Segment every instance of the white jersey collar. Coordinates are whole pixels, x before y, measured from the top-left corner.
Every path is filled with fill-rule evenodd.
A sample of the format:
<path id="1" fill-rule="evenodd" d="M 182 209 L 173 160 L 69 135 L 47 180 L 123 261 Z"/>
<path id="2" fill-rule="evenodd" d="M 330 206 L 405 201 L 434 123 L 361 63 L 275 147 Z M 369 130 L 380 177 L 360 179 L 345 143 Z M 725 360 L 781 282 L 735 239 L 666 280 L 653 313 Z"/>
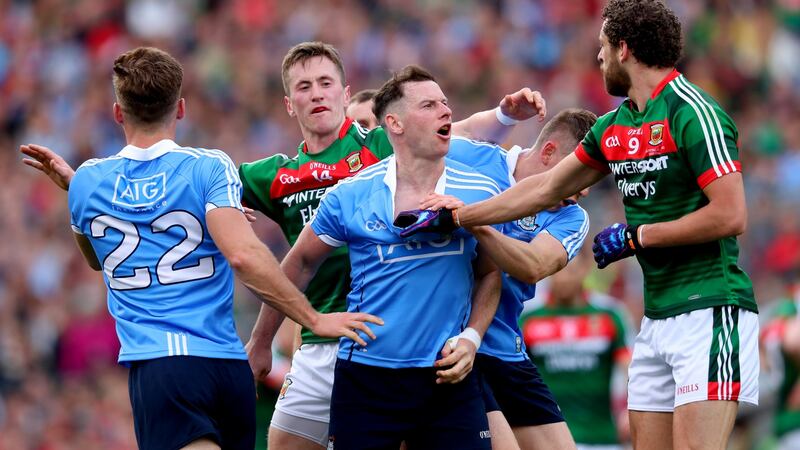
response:
<path id="1" fill-rule="evenodd" d="M 514 186 L 518 181 L 514 178 L 514 174 L 518 160 L 520 154 L 529 149 L 524 149 L 518 145 L 514 145 L 507 153 L 506 158 L 508 169 L 508 177 L 510 184 L 510 186 Z"/>
<path id="2" fill-rule="evenodd" d="M 179 147 L 172 139 L 164 139 L 147 148 L 142 148 L 132 145 L 125 146 L 117 155 L 129 159 L 140 161 L 148 161 L 153 160 L 165 154 L 174 149 Z"/>
<path id="3" fill-rule="evenodd" d="M 392 194 L 393 199 L 396 191 L 397 179 L 397 165 L 395 155 L 392 155 L 387 158 L 387 169 L 384 178 L 384 182 Z M 445 194 L 447 161 L 445 158 L 445 168 L 437 181 L 435 188 L 435 193 L 440 194 Z"/>

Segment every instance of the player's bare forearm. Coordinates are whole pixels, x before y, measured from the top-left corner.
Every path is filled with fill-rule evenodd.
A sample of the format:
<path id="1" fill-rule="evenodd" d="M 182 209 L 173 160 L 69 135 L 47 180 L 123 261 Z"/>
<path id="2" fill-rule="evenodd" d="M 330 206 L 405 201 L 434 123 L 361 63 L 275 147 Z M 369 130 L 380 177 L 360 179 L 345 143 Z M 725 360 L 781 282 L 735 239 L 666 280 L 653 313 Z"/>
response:
<path id="1" fill-rule="evenodd" d="M 255 345 L 266 346 L 270 346 L 286 315 L 265 303 L 262 303 L 256 322 L 251 332 L 250 341 Z"/>
<path id="2" fill-rule="evenodd" d="M 552 206 L 599 181 L 605 174 L 595 170 L 579 161 L 575 155 L 571 154 L 558 163 L 555 167 L 543 173 L 525 178 L 512 187 L 493 198 L 459 208 L 457 213 L 460 226 L 472 226 L 502 223 L 532 215 Z"/>
<path id="3" fill-rule="evenodd" d="M 500 269 L 518 280 L 529 284 L 533 284 L 546 277 L 562 269 L 567 263 L 568 255 L 562 244 L 549 234 L 541 233 L 530 242 L 524 242 L 504 235 L 498 231 L 488 226 L 483 226 L 470 229 L 480 243 L 482 251 L 491 258 Z"/>
<path id="4" fill-rule="evenodd" d="M 515 126 L 500 123 L 495 109 L 475 113 L 466 119 L 453 123 L 452 130 L 454 135 L 462 136 L 472 139 L 501 143 Z M 541 94 L 528 88 L 523 88 L 516 92 L 505 96 L 500 102 L 498 107 L 504 116 L 515 121 L 524 121 L 537 115 L 542 122 L 546 114 L 546 103 Z"/>
<path id="5" fill-rule="evenodd" d="M 214 242 L 226 258 L 241 282 L 263 301 L 291 318 L 297 322 L 309 327 L 317 320 L 319 315 L 311 306 L 305 297 L 283 273 L 275 257 L 263 243 L 258 239 L 241 211 L 231 208 L 218 208 L 208 212 L 206 216 L 208 228 Z"/>
<path id="6" fill-rule="evenodd" d="M 726 175 L 714 181 L 705 188 L 704 192 L 709 199 L 709 203 L 698 210 L 672 221 L 649 224 L 645 224 L 641 232 L 641 243 L 643 247 L 664 247 L 699 244 L 718 240 L 727 237 L 740 235 L 745 231 L 747 223 L 747 212 L 744 191 L 741 174 L 737 172 Z"/>
<path id="7" fill-rule="evenodd" d="M 480 247 L 476 262 L 475 273 L 475 282 L 473 294 L 471 312 L 468 324 L 468 327 L 473 328 L 483 337 L 490 324 L 496 312 L 499 302 L 502 285 L 502 275 L 500 270 L 492 261 L 488 256 L 482 254 Z"/>

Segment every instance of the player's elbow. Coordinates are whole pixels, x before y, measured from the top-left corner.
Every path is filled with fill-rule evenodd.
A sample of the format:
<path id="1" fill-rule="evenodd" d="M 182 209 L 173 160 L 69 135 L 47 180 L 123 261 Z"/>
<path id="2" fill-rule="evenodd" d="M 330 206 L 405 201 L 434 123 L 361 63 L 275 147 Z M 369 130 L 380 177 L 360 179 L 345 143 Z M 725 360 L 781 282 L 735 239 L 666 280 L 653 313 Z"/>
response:
<path id="1" fill-rule="evenodd" d="M 725 218 L 720 222 L 724 231 L 725 236 L 737 236 L 742 234 L 746 231 L 747 225 L 747 213 L 746 208 L 743 207 L 739 208 L 732 208 L 728 210 Z"/>
<path id="2" fill-rule="evenodd" d="M 229 252 L 225 255 L 229 264 L 236 274 L 244 274 L 250 272 L 252 267 L 254 267 L 256 262 L 253 257 L 253 253 L 246 248 L 240 248 Z"/>

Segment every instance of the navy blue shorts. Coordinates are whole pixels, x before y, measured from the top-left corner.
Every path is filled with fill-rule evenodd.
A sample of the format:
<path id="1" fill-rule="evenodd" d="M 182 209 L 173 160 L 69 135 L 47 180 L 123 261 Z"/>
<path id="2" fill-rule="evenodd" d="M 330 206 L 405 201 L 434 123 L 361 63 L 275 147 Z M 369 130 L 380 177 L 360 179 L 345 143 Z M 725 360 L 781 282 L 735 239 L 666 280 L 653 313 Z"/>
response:
<path id="1" fill-rule="evenodd" d="M 186 356 L 176 356 L 132 362 L 129 375 L 129 392 L 134 418 L 134 428 L 139 448 L 145 450 L 167 450 L 178 449 L 200 438 L 207 438 L 219 444 L 223 449 L 252 450 L 255 445 L 256 426 L 255 415 L 255 388 L 251 370 L 246 360 L 221 359 Z"/>
<path id="2" fill-rule="evenodd" d="M 477 380 L 474 374 L 469 374 L 461 383 L 436 385 L 434 368 L 413 368 L 393 369 L 366 365 L 339 359 L 336 364 L 331 404 L 329 449 L 342 450 L 397 450 L 402 441 L 406 441 L 409 449 L 492 449 L 488 423 Z"/>
<path id="3" fill-rule="evenodd" d="M 542 425 L 552 423 L 563 422 L 564 418 L 551 392 L 542 379 L 535 365 L 530 361 L 509 362 L 503 361 L 498 358 L 479 353 L 476 355 L 475 366 L 483 383 L 482 389 L 487 413 L 498 409 L 502 411 L 508 422 L 512 427 L 521 426 Z"/>

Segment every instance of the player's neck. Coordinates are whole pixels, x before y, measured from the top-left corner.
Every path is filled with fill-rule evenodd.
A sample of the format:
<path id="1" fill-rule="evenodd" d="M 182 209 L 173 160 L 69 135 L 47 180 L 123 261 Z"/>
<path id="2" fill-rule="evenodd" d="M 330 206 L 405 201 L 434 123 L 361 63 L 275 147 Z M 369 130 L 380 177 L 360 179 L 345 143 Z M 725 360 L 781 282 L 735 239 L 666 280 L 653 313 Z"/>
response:
<path id="1" fill-rule="evenodd" d="M 656 68 L 645 67 L 629 71 L 631 79 L 631 87 L 628 94 L 630 98 L 634 103 L 639 111 L 643 111 L 647 102 L 656 88 L 664 79 L 668 75 L 675 69 L 671 67 L 667 68 Z"/>
<path id="2" fill-rule="evenodd" d="M 142 148 L 148 148 L 161 141 L 166 139 L 173 140 L 175 139 L 175 129 L 174 125 L 163 128 L 153 129 L 145 129 L 134 127 L 123 127 L 127 144 Z"/>
<path id="3" fill-rule="evenodd" d="M 345 118 L 343 118 L 341 122 L 335 129 L 325 133 L 316 133 L 310 130 L 303 128 L 301 128 L 305 144 L 305 149 L 308 154 L 317 154 L 322 152 L 332 145 L 339 137 L 340 130 L 344 124 Z"/>
<path id="4" fill-rule="evenodd" d="M 426 194 L 433 192 L 445 166 L 443 158 L 436 160 L 416 158 L 410 155 L 404 154 L 396 154 L 397 182 L 397 190 L 410 191 Z"/>

